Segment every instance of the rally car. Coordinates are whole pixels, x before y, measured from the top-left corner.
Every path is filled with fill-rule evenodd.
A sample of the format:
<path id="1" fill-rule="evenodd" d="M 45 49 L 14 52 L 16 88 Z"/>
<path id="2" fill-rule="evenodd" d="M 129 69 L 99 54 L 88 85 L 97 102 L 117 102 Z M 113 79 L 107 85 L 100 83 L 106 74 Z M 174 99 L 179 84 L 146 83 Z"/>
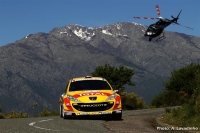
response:
<path id="1" fill-rule="evenodd" d="M 97 115 L 106 116 L 106 118 L 111 118 L 120 120 L 122 116 L 122 112 L 121 99 L 119 94 L 117 94 L 117 90 L 113 90 L 113 89 L 106 79 L 100 77 L 84 76 L 86 77 L 73 78 L 69 81 L 66 87 L 65 91 L 61 96 L 59 100 L 60 106 L 60 116 L 65 119 L 71 116 Z"/>

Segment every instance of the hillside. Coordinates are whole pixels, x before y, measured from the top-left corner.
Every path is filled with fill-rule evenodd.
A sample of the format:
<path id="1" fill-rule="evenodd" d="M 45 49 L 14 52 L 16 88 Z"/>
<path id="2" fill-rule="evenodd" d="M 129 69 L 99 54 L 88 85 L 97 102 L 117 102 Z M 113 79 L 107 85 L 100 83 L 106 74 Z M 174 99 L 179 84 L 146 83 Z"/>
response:
<path id="1" fill-rule="evenodd" d="M 33 102 L 36 101 L 39 105 L 39 111 L 43 108 L 58 110 L 58 99 L 63 92 L 67 83 L 68 79 L 78 76 L 90 75 L 96 67 L 108 63 L 115 66 L 124 65 L 136 70 L 132 80 L 137 86 L 130 88 L 129 86 L 126 91 L 133 91 L 138 95 L 144 99 L 147 104 L 157 93 L 163 89 L 162 82 L 166 81 L 172 70 L 182 67 L 192 62 L 195 63 L 200 63 L 200 37 L 190 36 L 182 33 L 166 32 L 165 31 L 166 39 L 160 42 L 148 42 L 148 39 L 143 36 L 146 27 L 137 23 L 125 22 L 107 25 L 103 27 L 85 27 L 78 25 L 70 25 L 53 29 L 48 33 L 42 33 L 30 34 L 19 40 L 13 43 L 0 47 L 0 73 L 1 77 L 0 82 L 0 105 L 2 105 L 3 111 L 6 112 L 12 109 L 18 111 L 25 111 L 30 113 L 34 113 L 33 106 Z"/>

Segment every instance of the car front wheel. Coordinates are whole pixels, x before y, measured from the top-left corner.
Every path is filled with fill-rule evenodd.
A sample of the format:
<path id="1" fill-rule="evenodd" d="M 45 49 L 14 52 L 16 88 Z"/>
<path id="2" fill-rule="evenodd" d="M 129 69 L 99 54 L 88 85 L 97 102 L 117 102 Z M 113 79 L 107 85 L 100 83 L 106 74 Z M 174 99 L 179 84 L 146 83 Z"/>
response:
<path id="1" fill-rule="evenodd" d="M 112 117 L 116 120 L 121 120 L 122 118 L 122 113 L 118 113 L 120 114 L 116 114 Z"/>
<path id="2" fill-rule="evenodd" d="M 61 104 L 60 107 L 60 117 L 63 118 L 63 108 Z"/>
<path id="3" fill-rule="evenodd" d="M 62 106 L 62 118 L 66 119 L 67 117 L 64 112 L 64 108 Z"/>

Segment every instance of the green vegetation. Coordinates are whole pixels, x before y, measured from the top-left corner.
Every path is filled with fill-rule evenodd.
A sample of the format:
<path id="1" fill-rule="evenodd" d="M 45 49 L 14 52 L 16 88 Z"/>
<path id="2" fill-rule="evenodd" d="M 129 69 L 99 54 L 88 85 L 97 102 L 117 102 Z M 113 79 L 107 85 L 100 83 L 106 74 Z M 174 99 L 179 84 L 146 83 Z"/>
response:
<path id="1" fill-rule="evenodd" d="M 5 116 L 2 112 L 2 107 L 0 105 L 0 119 L 4 119 L 5 117 Z"/>
<path id="2" fill-rule="evenodd" d="M 114 89 L 119 91 L 119 93 L 124 92 L 125 88 L 124 85 L 129 85 L 133 86 L 135 85 L 131 80 L 131 79 L 134 74 L 134 70 L 130 69 L 127 68 L 123 66 L 119 66 L 119 68 L 112 66 L 111 66 L 108 64 L 107 64 L 103 66 L 99 66 L 94 70 L 96 71 L 92 72 L 92 76 L 99 76 L 104 78 L 107 79 L 110 84 L 111 84 Z"/>
<path id="3" fill-rule="evenodd" d="M 171 110 L 162 117 L 164 117 L 164 121 L 170 124 L 176 125 L 179 126 L 196 126 L 200 128 L 200 115 L 199 117 L 200 109 L 200 64 L 193 64 L 193 63 L 189 65 L 178 70 L 174 70 L 171 74 L 171 76 L 168 81 L 165 84 L 164 82 L 165 90 L 157 95 L 151 102 L 150 106 L 157 107 L 163 107 L 170 106 L 181 105 L 181 108 Z"/>
<path id="4" fill-rule="evenodd" d="M 200 128 L 200 115 L 196 113 L 195 114 L 194 107 L 194 106 L 187 104 L 181 107 L 176 109 L 172 109 L 170 112 L 163 115 L 163 120 L 164 122 L 169 124 L 178 126 L 183 127 L 196 127 Z"/>
<path id="5" fill-rule="evenodd" d="M 118 90 L 120 95 L 121 95 L 122 101 L 122 108 L 126 110 L 141 109 L 145 108 L 145 104 L 142 98 L 137 97 L 137 96 L 134 92 L 130 93 L 125 92 L 125 88 L 124 85 L 128 85 L 135 86 L 135 85 L 131 80 L 131 79 L 134 74 L 134 70 L 127 68 L 123 66 L 115 67 L 108 64 L 107 64 L 103 66 L 99 66 L 94 70 L 96 71 L 92 72 L 92 76 L 97 76 L 102 77 L 108 80 L 108 81 L 115 90 Z"/>
<path id="6" fill-rule="evenodd" d="M 5 117 L 6 118 L 28 118 L 29 114 L 28 116 L 28 113 L 18 113 L 14 111 L 10 111 Z"/>
<path id="7" fill-rule="evenodd" d="M 9 113 L 5 115 L 2 113 L 2 109 L 0 105 L 0 119 L 4 119 L 15 118 L 28 118 L 29 116 L 29 114 L 27 113 L 18 113 L 14 111 L 10 111 Z M 59 112 L 55 111 L 56 110 L 52 111 L 48 111 L 47 109 L 45 109 L 36 116 L 38 117 L 53 116 L 55 116 L 59 115 Z"/>
<path id="8" fill-rule="evenodd" d="M 56 110 L 52 111 L 47 111 L 49 110 L 45 109 L 37 116 L 40 117 L 53 116 L 58 116 L 59 114 L 59 112 L 55 111 Z"/>
<path id="9" fill-rule="evenodd" d="M 154 97 L 150 104 L 150 107 L 162 107 L 175 106 L 180 105 L 184 103 L 183 101 L 187 100 L 184 98 L 187 97 L 187 94 L 181 91 L 179 92 L 177 92 L 173 90 L 164 90 Z"/>
<path id="10" fill-rule="evenodd" d="M 5 116 L 2 112 L 2 108 L 0 105 L 0 119 L 4 119 L 13 118 L 27 118 L 29 116 L 28 113 L 18 113 L 14 111 L 11 111 L 6 115 Z"/>
<path id="11" fill-rule="evenodd" d="M 136 94 L 133 92 L 131 93 L 123 92 L 121 93 L 122 103 L 122 108 L 126 110 L 131 110 L 140 109 L 144 109 L 145 107 L 145 103 L 142 98 L 138 98 Z"/>

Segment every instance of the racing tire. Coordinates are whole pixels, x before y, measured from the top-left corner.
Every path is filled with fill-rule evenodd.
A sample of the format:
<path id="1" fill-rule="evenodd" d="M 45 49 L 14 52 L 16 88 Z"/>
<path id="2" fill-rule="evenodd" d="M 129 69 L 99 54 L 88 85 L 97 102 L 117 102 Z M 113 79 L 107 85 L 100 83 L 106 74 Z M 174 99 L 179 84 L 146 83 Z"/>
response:
<path id="1" fill-rule="evenodd" d="M 64 109 L 62 107 L 62 118 L 64 119 L 68 118 L 67 117 L 64 112 Z"/>
<path id="2" fill-rule="evenodd" d="M 118 113 L 120 114 L 115 114 L 113 117 L 114 120 L 122 120 L 122 113 Z"/>
<path id="3" fill-rule="evenodd" d="M 117 113 L 113 114 L 113 119 L 116 120 L 122 120 L 122 111 L 121 109 L 121 113 Z"/>
<path id="4" fill-rule="evenodd" d="M 60 107 L 60 117 L 63 118 L 63 108 L 61 104 Z"/>

